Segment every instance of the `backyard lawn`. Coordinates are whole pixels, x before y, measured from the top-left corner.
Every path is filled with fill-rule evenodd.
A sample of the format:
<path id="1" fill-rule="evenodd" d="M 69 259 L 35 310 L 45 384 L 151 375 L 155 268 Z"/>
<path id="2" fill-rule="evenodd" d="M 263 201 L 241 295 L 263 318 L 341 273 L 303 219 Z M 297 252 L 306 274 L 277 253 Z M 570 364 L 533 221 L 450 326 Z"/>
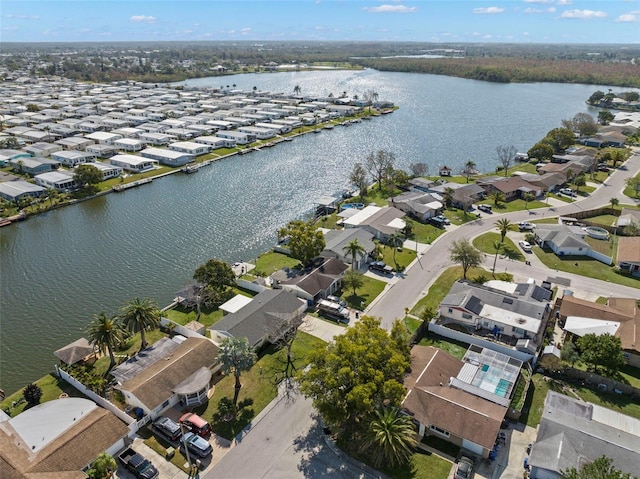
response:
<path id="1" fill-rule="evenodd" d="M 359 310 L 364 310 L 384 289 L 387 283 L 364 275 L 362 276 L 363 284 L 358 290 L 357 288 L 355 296 L 352 289 L 348 290 L 343 288 L 341 295 L 342 298 L 348 303 L 349 307 Z"/>
<path id="2" fill-rule="evenodd" d="M 196 309 L 181 307 L 183 306 L 177 306 L 177 307 L 164 311 L 163 316 L 172 321 L 183 326 L 192 321 L 196 321 L 197 313 Z M 222 310 L 218 309 L 213 310 L 203 307 L 202 307 L 200 316 L 197 321 L 208 327 L 223 318 L 223 314 Z"/>
<path id="3" fill-rule="evenodd" d="M 381 471 L 393 479 L 447 479 L 452 467 L 452 463 L 435 454 L 430 453 L 423 451 L 416 451 L 413 455 L 410 465 L 400 468 L 382 468 Z"/>
<path id="4" fill-rule="evenodd" d="M 469 344 L 453 340 L 431 333 L 427 333 L 426 337 L 421 340 L 419 344 L 423 346 L 432 346 L 443 350 L 455 357 L 461 360 L 469 347 Z"/>
<path id="5" fill-rule="evenodd" d="M 52 374 L 48 374 L 34 382 L 34 383 L 42 389 L 41 404 L 59 398 L 61 394 L 65 393 L 70 397 L 85 397 L 65 381 L 59 379 Z M 23 398 L 23 388 L 6 397 L 0 404 L 0 408 L 12 417 L 14 417 L 22 412 L 26 408 L 26 403 Z M 11 405 L 15 403 L 15 407 Z"/>
<path id="6" fill-rule="evenodd" d="M 199 413 L 206 419 L 210 421 L 215 432 L 221 436 L 231 440 L 275 397 L 277 384 L 282 378 L 284 365 L 286 361 L 286 352 L 283 348 L 277 351 L 275 347 L 271 346 L 260 355 L 259 359 L 250 370 L 242 373 L 241 382 L 243 386 L 238 397 L 238 412 L 235 420 L 227 421 L 223 420 L 219 411 L 221 399 L 225 402 L 234 398 L 234 375 L 226 376 L 215 385 L 215 391 L 212 397 L 204 407 L 197 408 L 195 412 Z M 323 340 L 299 331 L 292 350 L 295 358 L 295 364 L 298 370 L 304 368 L 308 363 L 308 354 L 314 348 L 325 344 Z"/>
<path id="7" fill-rule="evenodd" d="M 256 267 L 250 272 L 257 276 L 268 276 L 278 270 L 286 267 L 291 268 L 297 268 L 301 263 L 296 259 L 282 253 L 271 251 L 259 256 L 256 261 Z"/>
<path id="8" fill-rule="evenodd" d="M 640 280 L 618 274 L 615 272 L 614 268 L 589 257 L 583 256 L 560 257 L 555 255 L 551 250 L 535 247 L 533 251 L 540 260 L 549 268 L 589 277 L 636 288 L 640 288 Z"/>

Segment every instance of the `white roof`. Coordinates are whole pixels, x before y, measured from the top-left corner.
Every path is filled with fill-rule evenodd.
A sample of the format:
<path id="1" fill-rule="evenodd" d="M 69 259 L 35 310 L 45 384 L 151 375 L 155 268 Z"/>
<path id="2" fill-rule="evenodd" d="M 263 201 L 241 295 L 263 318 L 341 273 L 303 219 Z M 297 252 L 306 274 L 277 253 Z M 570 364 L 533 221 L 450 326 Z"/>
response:
<path id="1" fill-rule="evenodd" d="M 541 322 L 541 319 L 530 317 L 490 305 L 485 304 L 482 308 L 480 316 L 508 326 L 519 328 L 536 334 L 539 330 Z"/>
<path id="2" fill-rule="evenodd" d="M 122 137 L 122 135 L 112 133 L 108 132 L 94 132 L 89 134 L 85 135 L 85 138 L 101 141 L 101 140 L 105 140 L 118 139 Z"/>
<path id="3" fill-rule="evenodd" d="M 153 162 L 154 161 L 148 158 L 144 158 L 134 155 L 122 154 L 118 154 L 111 157 L 110 161 L 117 161 L 125 163 L 131 165 L 136 165 L 149 162 Z"/>
<path id="4" fill-rule="evenodd" d="M 73 174 L 62 170 L 58 170 L 60 171 L 55 171 L 47 172 L 40 174 L 36 175 L 35 178 L 52 182 L 63 181 L 67 181 L 73 178 Z"/>
<path id="5" fill-rule="evenodd" d="M 369 205 L 364 208 L 343 222 L 346 225 L 356 226 L 365 221 L 379 211 L 381 207 L 373 205 Z"/>
<path id="6" fill-rule="evenodd" d="M 396 218 L 387 224 L 387 226 L 400 230 L 405 228 L 406 226 L 406 222 L 401 218 Z"/>
<path id="7" fill-rule="evenodd" d="M 491 280 L 484 283 L 485 286 L 502 291 L 510 294 L 514 294 L 518 285 L 519 284 L 500 280 Z"/>
<path id="8" fill-rule="evenodd" d="M 221 305 L 219 308 L 224 311 L 228 313 L 234 313 L 251 302 L 252 298 L 242 295 L 238 294 L 232 298 L 228 301 Z"/>
<path id="9" fill-rule="evenodd" d="M 568 331 L 581 337 L 587 334 L 593 334 L 598 335 L 609 334 L 614 335 L 620 325 L 619 322 L 573 316 L 568 316 L 565 323 L 564 330 Z"/>
<path id="10" fill-rule="evenodd" d="M 126 138 L 122 138 L 114 141 L 119 144 L 132 145 L 136 145 L 144 143 L 142 141 L 138 139 Z"/>
<path id="11" fill-rule="evenodd" d="M 33 452 L 37 452 L 48 445 L 54 439 L 74 425 L 78 419 L 79 420 L 98 407 L 95 403 L 87 399 L 79 398 L 65 398 L 46 402 L 29 409 L 9 420 L 11 426 Z"/>

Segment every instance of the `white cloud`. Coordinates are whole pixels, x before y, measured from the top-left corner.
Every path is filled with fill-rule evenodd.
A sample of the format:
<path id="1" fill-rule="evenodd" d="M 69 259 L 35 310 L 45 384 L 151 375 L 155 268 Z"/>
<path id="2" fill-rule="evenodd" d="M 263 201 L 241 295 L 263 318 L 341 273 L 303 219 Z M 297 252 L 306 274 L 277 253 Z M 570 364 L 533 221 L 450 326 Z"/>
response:
<path id="1" fill-rule="evenodd" d="M 417 7 L 409 7 L 402 5 L 390 5 L 384 4 L 386 5 L 382 5 L 375 7 L 364 7 L 363 10 L 372 13 L 411 13 L 417 11 Z"/>
<path id="2" fill-rule="evenodd" d="M 640 20 L 640 11 L 633 11 L 628 13 L 620 15 L 616 20 L 616 22 L 630 23 L 631 22 L 639 22 Z"/>
<path id="3" fill-rule="evenodd" d="M 570 5 L 573 3 L 573 0 L 558 0 L 557 3 L 557 5 L 563 6 Z"/>
<path id="4" fill-rule="evenodd" d="M 4 18 L 15 19 L 38 20 L 40 17 L 36 15 L 32 15 L 14 14 L 6 14 Z"/>
<path id="5" fill-rule="evenodd" d="M 249 34 L 251 32 L 251 28 L 249 27 L 245 27 L 240 30 L 241 35 L 242 34 Z"/>
<path id="6" fill-rule="evenodd" d="M 557 10 L 556 9 L 555 7 L 549 7 L 545 9 L 529 8 L 525 9 L 524 12 L 526 14 L 530 14 L 549 13 L 553 13 Z"/>
<path id="7" fill-rule="evenodd" d="M 524 0 L 525 3 L 545 4 L 549 4 L 554 3 L 554 0 Z"/>
<path id="8" fill-rule="evenodd" d="M 523 36 L 529 36 L 530 34 L 530 33 L 525 31 L 525 32 L 522 33 Z"/>
<path id="9" fill-rule="evenodd" d="M 586 10 L 573 9 L 575 10 L 568 10 L 563 12 L 560 16 L 560 18 L 578 19 L 582 19 L 603 18 L 607 17 L 607 13 L 602 11 L 597 11 L 585 9 Z"/>
<path id="10" fill-rule="evenodd" d="M 495 14 L 502 13 L 506 10 L 504 8 L 492 6 L 493 7 L 486 7 L 476 8 L 471 11 L 475 14 Z"/>
<path id="11" fill-rule="evenodd" d="M 141 23 L 149 23 L 151 24 L 156 22 L 156 17 L 151 16 L 139 15 L 134 15 L 129 18 L 129 20 L 134 22 Z"/>

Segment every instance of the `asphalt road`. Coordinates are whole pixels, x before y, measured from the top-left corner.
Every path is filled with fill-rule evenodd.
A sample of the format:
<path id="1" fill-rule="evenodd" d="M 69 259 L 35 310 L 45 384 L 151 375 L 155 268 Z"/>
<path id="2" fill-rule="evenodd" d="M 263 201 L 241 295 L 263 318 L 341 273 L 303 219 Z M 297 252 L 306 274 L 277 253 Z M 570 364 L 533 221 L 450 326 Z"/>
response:
<path id="1" fill-rule="evenodd" d="M 384 295 L 367 310 L 366 314 L 382 318 L 382 326 L 389 330 L 395 319 L 405 317 L 405 307 L 411 308 L 425 295 L 429 288 L 445 269 L 455 264 L 450 259 L 449 250 L 453 241 L 464 238 L 471 239 L 494 228 L 495 221 L 502 218 L 507 218 L 513 223 L 541 218 L 545 216 L 571 216 L 577 212 L 608 205 L 611 197 L 617 197 L 621 203 L 631 204 L 639 202 L 622 195 L 626 179 L 637 174 L 640 169 L 640 149 L 636 148 L 634 154 L 624 165 L 625 169 L 618 169 L 596 190 L 589 196 L 574 202 L 555 207 L 551 206 L 529 211 L 521 211 L 503 214 L 485 214 L 479 219 L 454 228 L 437 238 L 426 250 L 422 256 L 405 271 L 404 278 L 385 290 Z M 540 267 L 528 266 L 511 261 L 507 266 L 509 272 L 525 275 L 541 281 L 552 275 L 571 278 L 571 287 L 600 292 L 602 296 L 611 295 L 638 297 L 638 290 L 602 281 Z"/>
<path id="2" fill-rule="evenodd" d="M 382 479 L 386 477 L 370 469 L 365 470 L 361 464 L 347 457 L 327 444 L 325 440 L 321 424 L 312 406 L 312 401 L 292 390 L 291 393 L 280 396 L 275 405 L 218 463 L 212 470 L 202 477 L 206 479 L 283 479 L 320 479 L 324 478 L 339 479 Z"/>

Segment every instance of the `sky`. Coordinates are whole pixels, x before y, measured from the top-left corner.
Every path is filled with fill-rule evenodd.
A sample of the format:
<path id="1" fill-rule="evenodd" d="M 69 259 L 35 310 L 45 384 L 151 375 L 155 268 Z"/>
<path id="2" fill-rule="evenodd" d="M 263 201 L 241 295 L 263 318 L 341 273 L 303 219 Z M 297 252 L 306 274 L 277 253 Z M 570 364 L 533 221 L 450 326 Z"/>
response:
<path id="1" fill-rule="evenodd" d="M 640 43 L 640 0 L 417 0 L 95 0 L 1 0 L 0 5 L 0 42 L 45 42 L 168 41 L 355 41 L 478 42 L 554 43 Z"/>

